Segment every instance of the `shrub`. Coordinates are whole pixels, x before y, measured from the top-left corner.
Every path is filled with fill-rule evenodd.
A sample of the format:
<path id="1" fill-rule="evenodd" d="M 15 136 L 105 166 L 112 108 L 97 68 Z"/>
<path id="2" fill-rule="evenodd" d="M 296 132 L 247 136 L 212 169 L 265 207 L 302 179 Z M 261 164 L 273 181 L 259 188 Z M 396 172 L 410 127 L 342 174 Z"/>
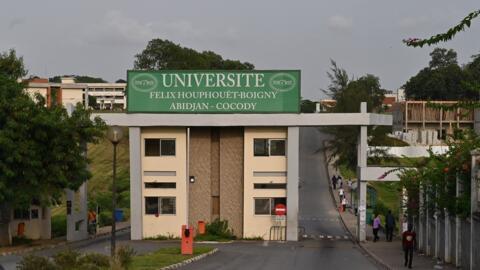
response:
<path id="1" fill-rule="evenodd" d="M 217 218 L 212 222 L 207 224 L 206 227 L 206 233 L 209 235 L 218 236 L 222 238 L 231 239 L 235 239 L 235 236 L 234 236 L 232 231 L 229 229 L 227 220 L 221 220 Z"/>
<path id="2" fill-rule="evenodd" d="M 112 224 L 112 212 L 110 211 L 102 211 L 98 216 L 98 222 L 100 226 L 108 226 Z"/>
<path id="3" fill-rule="evenodd" d="M 54 261 L 56 265 L 57 266 L 61 269 L 72 269 L 76 267 L 77 267 L 77 262 L 80 255 L 80 253 L 79 252 L 68 249 L 67 250 L 57 253 L 53 258 Z"/>
<path id="4" fill-rule="evenodd" d="M 80 265 L 82 269 L 84 269 L 89 268 L 87 269 L 108 268 L 110 265 L 110 257 L 102 254 L 94 253 L 88 253 L 80 257 L 78 261 L 78 265 Z M 94 266 L 98 268 L 93 268 Z"/>
<path id="5" fill-rule="evenodd" d="M 22 245 L 27 245 L 31 244 L 33 240 L 25 237 L 26 236 L 14 236 L 12 239 L 12 244 L 13 246 Z"/>
<path id="6" fill-rule="evenodd" d="M 17 268 L 19 270 L 56 270 L 55 266 L 48 258 L 39 256 L 31 255 L 27 255 L 22 258 L 22 260 L 18 263 Z"/>
<path id="7" fill-rule="evenodd" d="M 124 245 L 124 246 L 119 247 L 116 251 L 116 259 L 121 266 L 122 267 L 125 269 L 129 269 L 133 260 L 133 257 L 136 253 L 133 249 L 132 247 Z"/>
<path id="8" fill-rule="evenodd" d="M 66 234 L 67 222 L 66 215 L 62 214 L 64 215 L 60 215 L 52 216 L 51 219 L 51 233 L 53 238 L 65 236 Z"/>

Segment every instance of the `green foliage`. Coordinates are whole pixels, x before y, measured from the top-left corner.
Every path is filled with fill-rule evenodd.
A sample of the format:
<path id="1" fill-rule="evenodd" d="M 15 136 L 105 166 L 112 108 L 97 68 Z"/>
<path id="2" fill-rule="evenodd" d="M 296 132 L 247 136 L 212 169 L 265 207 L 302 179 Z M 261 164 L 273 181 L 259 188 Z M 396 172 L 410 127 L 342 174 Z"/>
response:
<path id="1" fill-rule="evenodd" d="M 314 113 L 316 110 L 316 103 L 308 99 L 302 99 L 301 102 L 301 112 L 304 113 Z"/>
<path id="2" fill-rule="evenodd" d="M 110 264 L 110 257 L 106 255 L 95 253 L 89 253 L 82 255 L 78 260 L 78 265 L 80 265 L 83 267 L 90 265 L 96 266 L 100 268 L 108 268 Z"/>
<path id="3" fill-rule="evenodd" d="M 104 211 L 101 211 L 97 218 L 98 218 L 98 222 L 100 226 L 108 226 L 112 225 L 113 218 L 112 217 L 112 213 L 111 211 L 107 211 L 103 210 Z"/>
<path id="4" fill-rule="evenodd" d="M 380 85 L 379 78 L 369 74 L 354 80 L 349 79 L 346 71 L 338 67 L 334 61 L 332 61 L 331 73 L 328 73 L 331 82 L 326 92 L 338 102 L 333 109 L 333 113 L 351 113 L 359 111 L 361 102 L 367 102 L 367 110 L 370 112 L 381 112 L 385 92 Z M 332 135 L 333 139 L 329 141 L 328 149 L 330 150 L 331 154 L 329 158 L 331 160 L 336 157 L 335 165 L 345 164 L 349 169 L 355 170 L 357 163 L 357 157 L 356 152 L 359 133 L 359 127 L 345 126 L 330 127 L 322 128 L 323 131 Z M 374 144 L 374 142 L 386 136 L 390 130 L 385 127 L 370 127 L 369 132 L 370 136 L 369 140 L 369 144 Z"/>
<path id="5" fill-rule="evenodd" d="M 214 222 L 208 223 L 206 225 L 206 234 L 209 235 L 218 236 L 222 238 L 229 239 L 235 239 L 235 236 L 230 228 L 229 228 L 228 224 L 228 220 L 221 220 L 218 218 L 213 221 Z"/>
<path id="6" fill-rule="evenodd" d="M 19 270 L 57 270 L 57 268 L 54 263 L 49 260 L 48 258 L 39 256 L 33 255 L 30 254 L 23 257 L 21 261 L 18 263 L 17 268 Z"/>
<path id="7" fill-rule="evenodd" d="M 125 245 L 123 245 L 116 250 L 116 259 L 122 267 L 126 270 L 130 269 L 130 267 L 133 261 L 133 257 L 134 257 L 136 253 L 134 249 L 129 246 Z"/>
<path id="8" fill-rule="evenodd" d="M 0 53 L 0 76 L 15 80 L 21 78 L 27 74 L 23 61 L 23 57 L 17 57 L 15 49 L 11 49 L 7 52 Z"/>
<path id="9" fill-rule="evenodd" d="M 57 83 L 61 83 L 61 78 L 64 77 L 73 77 L 76 83 L 107 83 L 107 81 L 101 78 L 87 76 L 81 75 L 68 75 L 58 76 L 59 75 L 49 78 L 49 82 Z"/>
<path id="10" fill-rule="evenodd" d="M 67 228 L 66 222 L 67 224 L 66 216 L 65 214 L 61 214 L 59 215 L 55 215 L 51 217 L 51 233 L 53 238 L 65 236 L 66 234 L 66 226 Z"/>
<path id="11" fill-rule="evenodd" d="M 462 100 L 468 103 L 478 99 L 480 89 L 475 85 L 479 83 L 478 72 L 478 63 L 476 63 L 476 58 L 470 63 L 463 67 L 459 66 L 456 59 L 456 52 L 452 50 L 448 50 L 440 48 L 435 48 L 430 54 L 432 58 L 428 67 L 421 70 L 414 76 L 410 78 L 404 86 L 406 95 L 408 99 L 431 100 Z M 450 109 L 446 107 L 444 109 Z"/>
<path id="12" fill-rule="evenodd" d="M 12 239 L 12 244 L 13 246 L 22 245 L 29 245 L 31 244 L 33 240 L 28 238 L 24 236 L 14 236 Z"/>
<path id="13" fill-rule="evenodd" d="M 201 69 L 213 70 L 217 69 L 238 70 L 254 70 L 254 65 L 247 62 L 242 63 L 241 61 L 224 59 L 219 55 L 211 51 L 198 52 L 189 48 L 183 47 L 168 40 L 156 39 L 152 39 L 144 50 L 135 56 L 134 68 L 137 69 L 156 70 L 167 69 L 188 70 Z"/>
<path id="14" fill-rule="evenodd" d="M 182 262 L 191 258 L 198 255 L 202 254 L 207 253 L 213 250 L 213 247 L 196 246 L 193 255 L 182 255 L 180 249 L 176 247 L 174 248 L 162 248 L 152 253 L 147 254 L 134 257 L 132 265 L 132 269 L 152 270 L 159 269 L 166 266 Z"/>
<path id="15" fill-rule="evenodd" d="M 404 39 L 403 41 L 407 46 L 416 47 L 422 47 L 426 45 L 430 46 L 441 42 L 445 42 L 450 40 L 459 32 L 465 30 L 465 27 L 469 28 L 473 19 L 480 15 L 480 10 L 476 10 L 467 15 L 461 22 L 448 30 L 445 33 L 437 34 L 425 39 L 415 38 Z"/>
<path id="16" fill-rule="evenodd" d="M 79 266 L 78 265 L 78 258 L 80 257 L 80 253 L 76 251 L 69 249 L 56 253 L 53 257 L 54 262 L 58 268 L 63 269 L 74 269 Z"/>
<path id="17" fill-rule="evenodd" d="M 58 201 L 65 188 L 76 189 L 91 176 L 87 167 L 88 162 L 83 153 L 83 143 L 94 143 L 103 136 L 104 122 L 99 118 L 90 120 L 90 113 L 79 104 L 70 117 L 65 108 L 58 106 L 47 107 L 43 98 L 38 94 L 35 101 L 23 91 L 23 85 L 18 83 L 12 76 L 5 76 L 5 72 L 0 72 L 0 150 L 0 204 L 7 202 L 13 207 L 25 207 L 36 201 L 43 205 L 49 205 L 53 199 Z"/>
<path id="18" fill-rule="evenodd" d="M 407 203 L 408 212 L 412 215 L 418 215 L 419 210 L 423 210 L 430 209 L 432 214 L 435 209 L 443 214 L 445 209 L 452 215 L 459 215 L 467 218 L 470 214 L 470 204 L 471 170 L 470 166 L 471 160 L 470 150 L 480 148 L 480 137 L 470 130 L 456 132 L 456 137 L 450 137 L 447 142 L 449 148 L 448 152 L 442 155 L 437 155 L 430 152 L 430 156 L 417 164 L 416 163 L 417 170 L 409 169 L 401 171 L 401 184 L 407 191 L 409 200 Z M 456 179 L 458 178 L 463 189 L 459 197 L 456 196 Z M 423 203 L 424 208 L 420 209 L 419 192 L 422 188 L 425 194 Z M 426 197 L 430 198 L 427 202 Z"/>

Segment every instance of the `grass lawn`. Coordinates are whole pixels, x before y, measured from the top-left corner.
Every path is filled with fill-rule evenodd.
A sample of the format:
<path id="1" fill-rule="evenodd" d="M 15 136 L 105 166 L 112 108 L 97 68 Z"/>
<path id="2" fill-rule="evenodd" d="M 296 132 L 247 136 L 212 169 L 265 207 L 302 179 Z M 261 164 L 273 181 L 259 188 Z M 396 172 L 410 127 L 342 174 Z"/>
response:
<path id="1" fill-rule="evenodd" d="M 195 256 L 210 252 L 215 248 L 202 246 L 194 247 L 194 255 L 181 255 L 181 251 L 180 248 L 163 248 L 151 253 L 145 255 L 135 256 L 133 260 L 131 269 L 136 270 L 143 270 L 158 269 L 170 265 L 178 263 L 191 258 Z"/>

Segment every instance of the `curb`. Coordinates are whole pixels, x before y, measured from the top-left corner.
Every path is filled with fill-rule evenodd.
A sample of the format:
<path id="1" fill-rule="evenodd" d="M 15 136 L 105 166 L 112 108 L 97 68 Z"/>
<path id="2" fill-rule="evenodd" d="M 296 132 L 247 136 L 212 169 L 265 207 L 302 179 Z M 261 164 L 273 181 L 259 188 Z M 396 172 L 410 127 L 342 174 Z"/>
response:
<path id="1" fill-rule="evenodd" d="M 42 245 L 34 247 L 30 247 L 13 251 L 3 252 L 0 253 L 0 257 L 4 256 L 13 255 L 20 255 L 45 249 L 50 249 L 62 246 L 67 246 L 65 245 L 80 243 L 91 240 L 99 240 L 104 237 L 110 235 L 110 231 L 106 233 L 98 234 L 94 236 L 95 237 L 90 236 L 86 239 L 71 242 L 63 241 L 56 244 Z M 118 234 L 118 232 L 122 232 L 130 229 L 130 226 L 123 228 L 116 231 Z"/>
<path id="2" fill-rule="evenodd" d="M 383 269 L 389 270 L 394 269 L 384 262 L 373 253 L 370 251 L 359 242 L 349 229 L 344 220 L 342 215 L 339 211 L 337 207 L 336 208 L 337 213 L 338 211 L 340 221 L 344 227 L 345 230 L 350 236 L 351 241 L 355 244 L 365 253 L 373 259 L 373 261 Z M 328 177 L 327 181 L 330 183 L 330 172 L 328 166 L 329 166 L 326 151 L 324 151 L 324 157 L 327 162 L 325 164 Z M 332 186 L 329 183 L 329 190 L 333 201 L 335 206 L 337 205 L 336 202 L 335 196 L 333 192 Z M 324 146 L 325 148 L 325 144 L 324 142 Z"/>
<path id="3" fill-rule="evenodd" d="M 168 266 L 159 269 L 162 270 L 167 270 L 176 269 L 178 268 L 194 262 L 202 259 L 208 256 L 212 255 L 217 252 L 218 252 L 218 248 L 216 248 L 211 251 L 207 253 L 196 256 L 182 262 L 178 263 Z"/>

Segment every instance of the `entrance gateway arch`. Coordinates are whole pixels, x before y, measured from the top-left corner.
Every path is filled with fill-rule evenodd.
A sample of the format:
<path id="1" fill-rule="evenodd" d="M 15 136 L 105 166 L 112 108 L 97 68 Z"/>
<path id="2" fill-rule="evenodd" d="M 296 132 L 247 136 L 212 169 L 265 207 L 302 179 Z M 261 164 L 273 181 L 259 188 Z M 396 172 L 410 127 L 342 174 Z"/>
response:
<path id="1" fill-rule="evenodd" d="M 228 220 L 235 234 L 240 237 L 262 237 L 268 240 L 268 231 L 275 221 L 271 217 L 273 204 L 286 202 L 287 208 L 286 225 L 286 241 L 298 241 L 299 185 L 299 128 L 325 126 L 359 126 L 360 132 L 358 147 L 359 208 L 357 237 L 361 241 L 365 241 L 366 203 L 366 181 L 378 179 L 392 168 L 367 168 L 367 126 L 392 125 L 392 116 L 367 112 L 366 102 L 361 103 L 360 113 L 299 113 L 299 71 L 204 71 L 214 78 L 191 90 L 185 74 L 176 75 L 183 85 L 170 89 L 160 82 L 162 73 L 170 71 L 148 72 L 128 72 L 128 113 L 113 113 L 97 114 L 108 124 L 129 127 L 130 167 L 131 239 L 135 240 L 162 235 L 179 236 L 182 224 L 196 225 L 199 220 L 209 222 L 217 218 Z M 202 99 L 190 101 L 201 105 L 189 105 L 177 91 L 202 91 Z M 233 90 L 224 83 L 218 86 L 213 85 L 215 79 L 229 78 L 229 72 L 238 74 L 234 78 L 243 86 L 237 87 L 232 83 Z M 266 100 L 256 100 L 253 95 L 240 98 L 240 94 L 231 94 L 237 92 L 252 92 L 265 91 Z M 225 113 L 221 109 L 232 104 L 251 103 L 250 110 L 231 109 Z M 222 97 L 214 98 L 209 87 L 216 91 L 227 91 Z M 246 76 L 240 78 L 238 73 L 254 73 L 248 83 Z M 394 175 L 388 174 L 382 180 L 396 180 Z M 174 87 L 175 82 L 169 81 L 169 86 Z M 217 108 L 216 104 L 227 104 Z M 184 111 L 188 107 L 195 111 Z"/>

